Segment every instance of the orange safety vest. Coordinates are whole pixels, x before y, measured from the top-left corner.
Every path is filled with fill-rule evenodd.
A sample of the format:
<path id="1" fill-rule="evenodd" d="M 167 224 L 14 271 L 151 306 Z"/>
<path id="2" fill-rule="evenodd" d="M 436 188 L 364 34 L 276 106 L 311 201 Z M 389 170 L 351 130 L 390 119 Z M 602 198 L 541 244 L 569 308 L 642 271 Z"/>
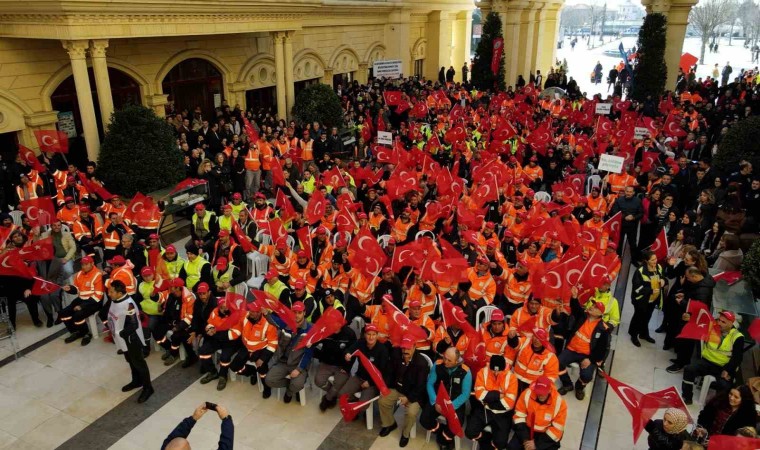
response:
<path id="1" fill-rule="evenodd" d="M 476 268 L 469 268 L 467 274 L 468 279 L 472 285 L 468 291 L 469 300 L 470 299 L 474 301 L 480 298 L 485 298 L 486 304 L 490 305 L 493 301 L 496 293 L 496 283 L 488 271 L 483 275 L 478 275 Z"/>
<path id="2" fill-rule="evenodd" d="M 537 353 L 533 350 L 531 337 L 526 337 L 521 339 L 515 359 L 514 372 L 517 378 L 521 381 L 528 384 L 532 383 L 538 378 L 543 375 L 554 381 L 559 377 L 559 364 L 557 356 L 548 349 L 544 348 L 541 353 Z"/>
<path id="3" fill-rule="evenodd" d="M 298 265 L 297 261 L 294 261 L 291 266 L 289 272 L 289 282 L 292 287 L 297 280 L 301 280 L 305 281 L 306 285 L 306 290 L 310 293 L 314 293 L 316 289 L 318 279 L 320 275 L 315 278 L 310 275 L 309 263 L 306 267 L 302 268 Z M 317 271 L 319 274 L 320 269 L 317 267 Z"/>
<path id="4" fill-rule="evenodd" d="M 127 209 L 127 205 L 123 204 L 119 207 L 114 207 L 111 203 L 103 203 L 102 210 L 103 214 L 106 220 L 109 218 L 110 213 L 114 212 L 118 214 L 123 217 Z"/>
<path id="5" fill-rule="evenodd" d="M 349 278 L 348 276 L 341 267 L 336 274 L 332 274 L 334 273 L 331 267 L 325 270 L 322 277 L 322 287 L 326 289 L 330 289 L 334 290 L 339 291 L 345 294 L 347 292 L 349 283 Z"/>
<path id="6" fill-rule="evenodd" d="M 453 342 L 454 341 L 449 334 L 447 329 L 442 325 L 437 328 L 435 333 L 433 337 L 433 347 L 437 348 L 439 343 L 447 337 Z M 455 347 L 460 351 L 460 353 L 464 354 L 468 348 L 469 344 L 469 338 L 466 333 L 462 331 L 459 338 L 456 343 Z"/>
<path id="7" fill-rule="evenodd" d="M 369 318 L 371 323 L 378 327 L 378 342 L 384 343 L 388 341 L 390 330 L 388 318 L 384 313 L 382 305 L 368 305 L 364 313 L 365 317 Z"/>
<path id="8" fill-rule="evenodd" d="M 262 169 L 266 171 L 271 170 L 273 158 L 274 158 L 274 154 L 271 147 L 268 143 L 259 147 L 261 153 Z"/>
<path id="9" fill-rule="evenodd" d="M 428 332 L 428 336 L 432 337 L 434 333 L 435 329 L 434 323 L 430 317 L 426 315 L 421 314 L 419 318 L 415 319 L 411 319 L 407 311 L 407 316 L 413 324 L 417 325 Z M 416 345 L 416 349 L 422 351 L 431 349 L 431 339 L 425 338 L 417 341 Z"/>
<path id="10" fill-rule="evenodd" d="M 483 325 L 482 340 L 485 344 L 486 348 L 486 355 L 490 357 L 494 355 L 503 355 L 507 345 L 507 328 L 499 335 L 492 335 L 489 329 L 491 321 Z"/>
<path id="11" fill-rule="evenodd" d="M 375 284 L 374 279 L 364 275 L 360 271 L 353 269 L 347 274 L 351 282 L 349 289 L 349 294 L 355 296 L 360 303 L 364 304 L 371 300 L 374 293 Z"/>
<path id="12" fill-rule="evenodd" d="M 127 295 L 131 295 L 135 294 L 137 287 L 137 282 L 132 272 L 132 270 L 125 266 L 121 266 L 115 268 L 111 273 L 109 279 L 105 283 L 105 287 L 109 289 L 113 280 L 118 280 L 123 282 L 125 286 L 127 291 Z"/>
<path id="13" fill-rule="evenodd" d="M 505 410 L 490 410 L 489 406 L 485 404 L 485 408 L 496 414 L 505 414 L 513 409 L 517 398 L 518 384 L 516 379 L 511 371 L 506 369 L 496 373 L 486 366 L 477 373 L 474 389 L 474 394 L 477 399 L 483 402 L 489 392 L 494 391 L 500 393 L 500 401 Z"/>
<path id="14" fill-rule="evenodd" d="M 215 328 L 217 332 L 224 331 L 228 331 L 228 340 L 236 340 L 241 336 L 242 332 L 242 322 L 238 322 L 234 324 L 230 327 L 225 329 L 225 323 L 226 319 L 220 315 L 219 309 L 217 306 L 211 313 L 207 321 L 207 327 L 211 326 Z"/>
<path id="15" fill-rule="evenodd" d="M 539 309 L 536 315 L 536 323 L 535 328 L 545 329 L 548 333 L 550 327 L 556 324 L 551 320 L 552 310 L 543 306 L 539 306 Z M 529 313 L 527 304 L 524 306 L 514 311 L 510 319 L 509 328 L 518 331 L 518 328 L 531 318 L 531 314 Z M 523 336 L 532 336 L 532 331 L 530 332 L 519 332 Z"/>
<path id="16" fill-rule="evenodd" d="M 285 261 L 281 264 L 274 256 L 274 252 L 277 248 L 273 245 L 261 245 L 258 250 L 261 253 L 269 257 L 269 262 L 270 266 L 275 268 L 280 276 L 289 275 L 291 266 L 293 263 L 293 253 L 288 247 L 285 251 Z"/>
<path id="17" fill-rule="evenodd" d="M 313 145 L 314 141 L 310 138 L 308 142 L 302 139 L 298 142 L 302 151 L 301 157 L 303 161 L 314 161 L 313 152 Z"/>
<path id="18" fill-rule="evenodd" d="M 515 406 L 515 414 L 513 420 L 514 425 L 525 424 L 531 431 L 531 436 L 535 432 L 544 433 L 555 442 L 560 442 L 563 435 L 567 418 L 567 404 L 559 394 L 556 389 L 552 387 L 551 392 L 546 402 L 542 403 L 538 402 L 537 397 L 529 387 L 522 393 Z"/>
<path id="19" fill-rule="evenodd" d="M 104 291 L 102 273 L 98 269 L 93 267 L 88 273 L 81 270 L 74 276 L 73 285 L 77 290 L 78 297 L 84 300 L 90 300 L 101 301 L 104 295 Z"/>
<path id="20" fill-rule="evenodd" d="M 504 293 L 510 303 L 515 304 L 524 305 L 531 293 L 532 287 L 529 276 L 525 281 L 517 280 L 512 269 L 510 270 L 507 276 L 507 280 L 504 289 Z"/>
<path id="21" fill-rule="evenodd" d="M 256 171 L 260 170 L 261 166 L 261 152 L 255 147 L 251 147 L 245 157 L 244 165 L 246 170 L 252 171 Z"/>
<path id="22" fill-rule="evenodd" d="M 608 178 L 610 189 L 612 193 L 617 194 L 625 190 L 626 186 L 635 186 L 636 182 L 635 178 L 631 176 L 626 173 L 618 174 L 609 174 L 609 178 Z"/>
<path id="23" fill-rule="evenodd" d="M 182 301 L 180 312 L 180 320 L 184 321 L 187 325 L 191 325 L 193 317 L 194 304 L 196 299 L 193 293 L 187 288 L 183 286 Z M 165 304 L 170 294 L 169 290 L 160 292 L 159 297 L 159 303 Z"/>
<path id="24" fill-rule="evenodd" d="M 253 221 L 254 221 L 259 229 L 265 228 L 269 222 L 269 215 L 273 212 L 272 207 L 268 206 L 260 210 L 254 207 L 250 210 Z"/>
<path id="25" fill-rule="evenodd" d="M 391 231 L 391 236 L 399 243 L 406 240 L 409 230 L 414 224 L 411 220 L 407 223 L 403 223 L 399 217 L 395 222 L 393 227 Z"/>
<path id="26" fill-rule="evenodd" d="M 537 165 L 534 167 L 528 165 L 523 168 L 524 173 L 531 181 L 535 181 L 538 177 L 539 178 L 543 179 L 543 171 L 541 167 Z"/>
<path id="27" fill-rule="evenodd" d="M 587 197 L 587 201 L 589 209 L 593 211 L 601 211 L 606 213 L 607 209 L 607 202 L 601 195 L 595 199 L 590 193 Z"/>
<path id="28" fill-rule="evenodd" d="M 434 312 L 436 305 L 436 288 L 430 283 L 424 283 L 431 289 L 431 293 L 426 295 L 416 283 L 410 287 L 407 293 L 404 305 L 404 309 L 408 308 L 410 303 L 413 301 L 421 301 L 421 309 L 422 315 L 430 316 Z"/>
<path id="29" fill-rule="evenodd" d="M 89 228 L 89 226 L 84 223 L 78 218 L 73 221 L 72 227 L 72 231 L 75 239 L 78 241 L 85 237 L 93 238 L 94 236 L 92 232 Z"/>
<path id="30" fill-rule="evenodd" d="M 38 198 L 36 190 L 37 186 L 36 182 L 31 181 L 26 184 L 26 188 L 28 192 L 29 200 Z M 24 201 L 24 188 L 20 185 L 16 187 L 17 194 L 20 201 Z"/>
<path id="31" fill-rule="evenodd" d="M 78 219 L 79 215 L 79 206 L 75 206 L 70 209 L 64 206 L 63 208 L 59 210 L 56 216 L 62 222 L 70 226 Z"/>
<path id="32" fill-rule="evenodd" d="M 114 250 L 120 243 L 120 237 L 117 231 L 115 230 L 110 233 L 106 231 L 108 226 L 111 222 L 106 221 L 102 228 L 102 231 L 104 248 L 110 250 Z M 123 224 L 126 229 L 128 233 L 132 234 L 132 230 L 125 224 Z"/>
<path id="33" fill-rule="evenodd" d="M 265 349 L 274 353 L 278 347 L 278 331 L 276 327 L 272 325 L 262 316 L 258 322 L 254 323 L 246 316 L 243 322 L 242 333 L 242 342 L 250 353 Z"/>
<path id="34" fill-rule="evenodd" d="M 601 319 L 591 320 L 587 319 L 583 325 L 579 328 L 571 339 L 566 349 L 585 355 L 590 355 L 591 351 L 590 345 L 591 343 L 592 335 L 598 323 Z"/>

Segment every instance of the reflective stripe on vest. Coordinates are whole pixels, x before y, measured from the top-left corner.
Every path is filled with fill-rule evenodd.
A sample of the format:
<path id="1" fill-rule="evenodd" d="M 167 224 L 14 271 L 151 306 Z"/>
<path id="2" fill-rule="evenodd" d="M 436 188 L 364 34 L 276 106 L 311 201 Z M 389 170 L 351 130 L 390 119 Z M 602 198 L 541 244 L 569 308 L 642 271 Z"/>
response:
<path id="1" fill-rule="evenodd" d="M 704 343 L 703 345 L 701 354 L 703 358 L 719 366 L 725 366 L 730 360 L 734 343 L 740 337 L 744 335 L 735 328 L 732 328 L 726 336 L 726 337 L 722 339 L 720 345 L 716 346 L 710 342 Z"/>

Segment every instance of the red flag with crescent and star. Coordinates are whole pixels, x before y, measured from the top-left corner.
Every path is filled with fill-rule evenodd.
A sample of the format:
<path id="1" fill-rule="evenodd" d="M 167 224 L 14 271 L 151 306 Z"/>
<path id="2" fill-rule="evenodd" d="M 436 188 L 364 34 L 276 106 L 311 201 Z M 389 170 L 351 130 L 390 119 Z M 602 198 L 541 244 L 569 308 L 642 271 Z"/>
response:
<path id="1" fill-rule="evenodd" d="M 55 220 L 56 214 L 54 205 L 51 197 L 46 196 L 33 199 L 20 201 L 19 208 L 27 216 L 32 223 L 42 226 L 51 224 Z"/>
<path id="2" fill-rule="evenodd" d="M 709 450 L 756 450 L 760 448 L 760 439 L 741 436 L 715 435 L 711 435 L 709 442 Z"/>
<path id="3" fill-rule="evenodd" d="M 354 420 L 357 415 L 373 402 L 379 399 L 379 396 L 369 400 L 362 402 L 348 402 L 349 394 L 344 394 L 339 397 L 339 406 L 340 410 L 345 422 L 350 422 Z"/>
<path id="4" fill-rule="evenodd" d="M 250 289 L 251 293 L 261 307 L 272 311 L 282 320 L 291 331 L 298 329 L 294 312 L 272 295 L 262 290 Z"/>
<path id="5" fill-rule="evenodd" d="M 295 218 L 296 214 L 295 208 L 288 198 L 284 194 L 282 190 L 277 190 L 275 206 L 280 208 L 280 215 L 284 223 L 286 223 Z"/>
<path id="6" fill-rule="evenodd" d="M 383 297 L 383 307 L 385 315 L 389 317 L 389 338 L 393 346 L 399 346 L 403 338 L 408 335 L 414 342 L 429 338 L 427 331 L 415 324 L 391 302 L 389 294 Z"/>
<path id="7" fill-rule="evenodd" d="M 136 215 L 147 209 L 152 210 L 155 204 L 152 198 L 141 193 L 138 191 L 128 205 L 123 217 L 126 221 L 130 222 L 134 221 Z"/>
<path id="8" fill-rule="evenodd" d="M 688 322 L 683 327 L 677 338 L 698 340 L 703 341 L 707 341 L 717 330 L 717 336 L 720 336 L 719 328 L 710 311 L 708 305 L 702 302 L 695 300 L 688 300 L 687 309 L 686 313 L 691 315 Z"/>
<path id="9" fill-rule="evenodd" d="M 501 59 L 503 54 L 504 40 L 502 37 L 498 37 L 493 40 L 493 45 L 491 65 L 491 70 L 494 76 L 498 74 Z"/>
<path id="10" fill-rule="evenodd" d="M 327 200 L 319 189 L 316 189 L 312 194 L 308 202 L 304 212 L 304 215 L 308 223 L 313 224 L 320 221 L 324 215 L 326 210 Z"/>
<path id="11" fill-rule="evenodd" d="M 40 162 L 37 158 L 32 150 L 22 145 L 19 145 L 19 155 L 26 164 L 33 169 L 40 173 L 44 173 L 47 172 L 47 167 Z"/>
<path id="12" fill-rule="evenodd" d="M 432 260 L 425 260 L 422 265 L 421 278 L 429 280 L 439 283 L 457 283 L 467 279 L 466 272 L 469 265 L 464 257 Z"/>
<path id="13" fill-rule="evenodd" d="M 650 247 L 650 250 L 656 254 L 658 261 L 664 261 L 667 259 L 668 247 L 668 242 L 667 235 L 664 228 L 662 228 L 656 239 Z"/>
<path id="14" fill-rule="evenodd" d="M 389 389 L 385 383 L 382 374 L 373 363 L 370 359 L 359 350 L 356 350 L 353 354 L 353 356 L 356 356 L 364 368 L 370 376 L 373 382 L 378 389 L 381 395 L 388 395 Z"/>
<path id="15" fill-rule="evenodd" d="M 21 258 L 27 261 L 44 261 L 51 260 L 54 255 L 53 241 L 52 236 L 36 241 L 28 242 L 25 246 L 18 249 L 19 255 Z"/>
<path id="16" fill-rule="evenodd" d="M 442 297 L 440 302 L 443 321 L 446 327 L 454 325 L 464 332 L 466 336 L 472 338 L 478 335 L 477 331 L 474 328 L 467 320 L 466 315 L 462 309 L 456 306 L 447 299 Z"/>
<path id="17" fill-rule="evenodd" d="M 192 178 L 188 178 L 178 183 L 170 192 L 170 195 L 183 190 L 207 183 L 207 180 L 201 179 Z M 80 174 L 80 179 L 82 179 L 83 174 Z M 89 191 L 89 186 L 85 185 L 88 189 Z M 82 180 L 82 181 L 84 185 L 84 180 Z"/>
<path id="18" fill-rule="evenodd" d="M 352 241 L 349 247 L 349 261 L 352 267 L 357 269 L 371 277 L 377 275 L 385 264 L 387 260 L 387 256 L 384 251 L 375 238 L 367 228 L 360 231 Z"/>
<path id="19" fill-rule="evenodd" d="M 446 418 L 448 427 L 450 431 L 461 438 L 464 434 L 461 423 L 457 415 L 450 397 L 443 382 L 440 382 L 438 386 L 435 404 L 439 406 L 441 410 L 441 414 Z"/>
<path id="20" fill-rule="evenodd" d="M 344 316 L 340 311 L 332 307 L 328 307 L 301 340 L 297 344 L 294 349 L 297 350 L 306 347 L 311 347 L 333 334 L 337 333 L 346 323 Z"/>
<path id="21" fill-rule="evenodd" d="M 57 130 L 35 130 L 34 133 L 40 148 L 42 152 L 68 153 L 69 147 L 68 134 L 65 132 Z"/>
<path id="22" fill-rule="evenodd" d="M 61 287 L 55 283 L 48 281 L 38 277 L 34 277 L 34 283 L 31 290 L 32 295 L 38 296 L 51 294 L 61 289 Z"/>
<path id="23" fill-rule="evenodd" d="M 19 254 L 19 249 L 15 249 L 6 252 L 0 255 L 0 275 L 7 276 L 12 276 L 31 279 L 36 275 L 36 271 L 27 265 Z"/>
<path id="24" fill-rule="evenodd" d="M 608 230 L 609 240 L 611 242 L 613 242 L 619 246 L 620 242 L 622 223 L 622 211 L 617 213 L 609 219 L 604 223 L 603 227 Z"/>

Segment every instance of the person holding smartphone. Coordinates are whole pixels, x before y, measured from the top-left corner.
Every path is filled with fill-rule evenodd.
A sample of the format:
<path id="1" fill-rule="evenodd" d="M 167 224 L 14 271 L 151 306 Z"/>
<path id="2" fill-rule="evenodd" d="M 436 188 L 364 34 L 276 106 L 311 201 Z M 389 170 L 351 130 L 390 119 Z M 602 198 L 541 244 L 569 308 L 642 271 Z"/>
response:
<path id="1" fill-rule="evenodd" d="M 218 450 L 232 450 L 234 439 L 234 425 L 231 416 L 225 407 L 208 402 L 205 402 L 196 408 L 192 415 L 182 420 L 167 437 L 162 444 L 161 450 L 191 450 L 191 446 L 187 438 L 195 425 L 203 416 L 207 412 L 211 410 L 215 411 L 221 420 L 221 433 L 218 445 Z"/>

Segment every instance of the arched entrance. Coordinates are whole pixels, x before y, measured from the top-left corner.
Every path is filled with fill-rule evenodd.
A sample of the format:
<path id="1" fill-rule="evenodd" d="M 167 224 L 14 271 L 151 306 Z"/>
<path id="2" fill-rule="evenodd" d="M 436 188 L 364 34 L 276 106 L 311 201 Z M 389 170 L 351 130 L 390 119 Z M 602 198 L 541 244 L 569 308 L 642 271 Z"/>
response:
<path id="1" fill-rule="evenodd" d="M 190 58 L 180 62 L 169 71 L 162 82 L 163 93 L 169 95 L 174 104 L 175 111 L 181 111 L 185 109 L 192 111 L 199 105 L 204 116 L 209 118 L 214 117 L 213 113 L 216 107 L 220 107 L 224 100 L 223 77 L 220 71 L 209 61 L 199 58 Z"/>
<path id="2" fill-rule="evenodd" d="M 82 125 L 80 112 L 73 75 L 70 75 L 59 84 L 50 96 L 52 109 L 59 112 L 59 126 L 62 131 L 69 131 L 70 138 L 69 142 L 71 151 L 76 155 L 86 155 L 85 143 L 82 137 Z M 114 107 L 114 110 L 118 110 L 129 104 L 141 104 L 140 85 L 129 75 L 115 68 L 107 67 Z M 89 81 L 91 89 L 97 125 L 100 133 L 100 139 L 104 138 L 103 121 L 101 115 L 94 76 L 92 68 L 88 68 Z"/>

